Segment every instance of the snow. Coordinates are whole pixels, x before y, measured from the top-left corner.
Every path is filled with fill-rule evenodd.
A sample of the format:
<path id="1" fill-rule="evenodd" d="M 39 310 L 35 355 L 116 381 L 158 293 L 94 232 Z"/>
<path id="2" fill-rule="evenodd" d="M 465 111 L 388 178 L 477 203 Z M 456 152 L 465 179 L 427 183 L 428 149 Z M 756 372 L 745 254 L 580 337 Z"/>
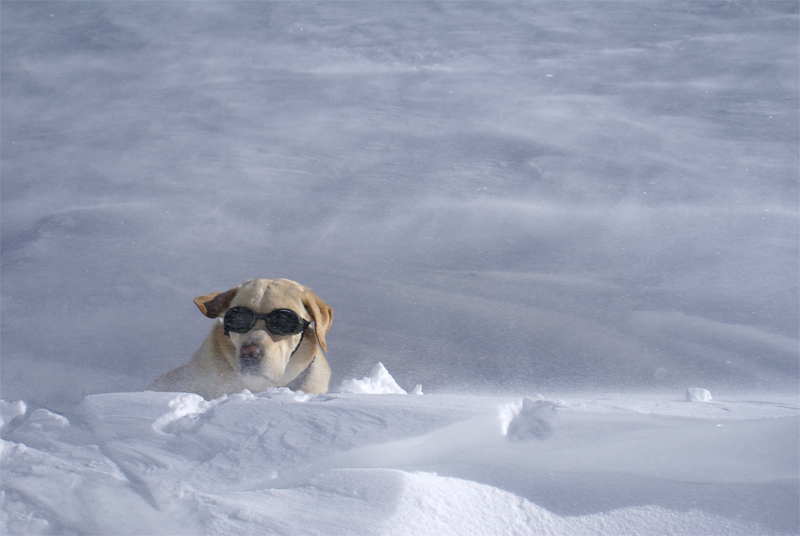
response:
<path id="1" fill-rule="evenodd" d="M 421 2 L 0 2 L 0 181 L 0 325 L 3 531 L 26 534 L 332 533 L 391 534 L 798 534 L 798 390 L 800 386 L 800 131 L 798 124 L 800 37 L 797 1 Z M 187 362 L 212 326 L 191 299 L 259 277 L 288 277 L 310 287 L 335 310 L 326 353 L 338 392 L 316 397 L 282 390 L 203 400 L 189 393 L 142 393 L 158 375 Z"/>
<path id="2" fill-rule="evenodd" d="M 797 397 L 731 398 L 706 403 L 650 394 L 513 398 L 509 397 L 338 393 L 310 396 L 283 388 L 256 395 L 246 392 L 207 401 L 194 394 L 142 392 L 89 395 L 69 416 L 5 403 L 15 417 L 3 427 L 3 532 L 7 534 L 493 534 L 717 534 L 792 534 L 798 531 L 798 456 L 800 412 Z M 369 379 L 391 383 L 384 367 L 377 365 Z"/>
<path id="3" fill-rule="evenodd" d="M 688 388 L 686 392 L 686 400 L 691 401 L 696 401 L 707 402 L 712 400 L 711 393 L 706 389 L 694 387 L 692 388 Z"/>
<path id="4" fill-rule="evenodd" d="M 382 363 L 377 363 L 373 368 L 369 375 L 360 380 L 352 379 L 343 381 L 338 391 L 345 393 L 364 394 L 407 394 L 407 392 L 398 385 Z M 415 389 L 415 394 L 422 394 L 421 387 L 419 384 Z"/>

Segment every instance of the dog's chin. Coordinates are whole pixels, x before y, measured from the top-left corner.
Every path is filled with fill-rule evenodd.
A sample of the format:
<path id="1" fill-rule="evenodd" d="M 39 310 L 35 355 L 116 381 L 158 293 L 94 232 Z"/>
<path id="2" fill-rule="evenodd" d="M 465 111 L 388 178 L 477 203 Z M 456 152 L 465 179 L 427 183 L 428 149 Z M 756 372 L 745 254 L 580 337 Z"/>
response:
<path id="1" fill-rule="evenodd" d="M 266 371 L 263 370 L 261 358 L 256 359 L 240 356 L 239 359 L 239 372 L 243 375 L 262 376 L 266 376 Z"/>
<path id="2" fill-rule="evenodd" d="M 271 363 L 265 360 L 260 357 L 256 359 L 250 356 L 244 355 L 240 355 L 239 360 L 239 371 L 242 376 L 252 376 L 264 378 L 274 383 L 278 381 L 283 375 L 285 371 L 285 366 L 280 366 L 276 363 Z"/>
<path id="3" fill-rule="evenodd" d="M 268 389 L 276 386 L 275 383 L 260 375 L 246 374 L 248 375 L 240 374 L 239 376 L 239 380 L 242 387 L 247 389 L 254 393 L 262 392 Z"/>
<path id="4" fill-rule="evenodd" d="M 283 376 L 284 371 L 277 370 L 273 367 L 266 367 L 260 362 L 254 364 L 250 361 L 246 360 L 244 361 L 240 359 L 239 364 L 239 371 L 240 375 L 254 379 L 259 378 L 275 383 Z"/>

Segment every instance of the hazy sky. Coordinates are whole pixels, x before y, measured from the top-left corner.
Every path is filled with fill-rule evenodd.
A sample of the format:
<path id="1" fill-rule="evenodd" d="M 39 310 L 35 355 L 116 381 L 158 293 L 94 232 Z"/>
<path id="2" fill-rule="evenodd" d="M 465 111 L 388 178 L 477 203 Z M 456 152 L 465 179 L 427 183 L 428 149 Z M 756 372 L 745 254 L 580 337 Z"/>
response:
<path id="1" fill-rule="evenodd" d="M 542 389 L 627 388 L 794 389 L 798 381 L 798 2 L 353 2 L 2 2 L 2 396 L 56 405 L 76 400 L 88 392 L 141 389 L 157 375 L 189 360 L 212 323 L 197 311 L 191 298 L 257 277 L 286 277 L 308 285 L 335 309 L 328 354 L 336 384 L 382 361 L 404 388 L 524 391 Z"/>

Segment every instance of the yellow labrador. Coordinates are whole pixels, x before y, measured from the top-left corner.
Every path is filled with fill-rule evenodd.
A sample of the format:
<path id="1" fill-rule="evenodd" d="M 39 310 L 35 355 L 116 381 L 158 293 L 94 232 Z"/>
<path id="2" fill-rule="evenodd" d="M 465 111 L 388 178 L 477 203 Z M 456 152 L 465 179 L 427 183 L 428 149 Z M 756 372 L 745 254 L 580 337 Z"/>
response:
<path id="1" fill-rule="evenodd" d="M 193 392 L 210 399 L 248 389 L 252 392 L 261 392 L 271 387 L 282 386 L 314 394 L 327 392 L 330 376 L 330 368 L 322 352 L 327 349 L 325 337 L 332 323 L 332 309 L 307 287 L 286 279 L 253 279 L 224 292 L 216 292 L 195 298 L 194 302 L 203 314 L 217 320 L 200 348 L 188 363 L 162 375 L 150 386 L 151 390 L 162 391 Z"/>

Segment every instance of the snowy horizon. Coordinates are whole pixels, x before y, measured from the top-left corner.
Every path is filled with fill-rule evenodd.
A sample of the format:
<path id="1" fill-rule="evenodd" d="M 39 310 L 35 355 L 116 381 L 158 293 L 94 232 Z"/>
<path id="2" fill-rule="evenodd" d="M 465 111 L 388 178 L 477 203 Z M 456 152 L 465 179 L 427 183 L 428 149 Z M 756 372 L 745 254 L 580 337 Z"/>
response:
<path id="1" fill-rule="evenodd" d="M 420 382 L 432 391 L 528 392 L 533 389 L 669 391 L 698 386 L 718 392 L 798 390 L 798 9 L 794 2 L 520 3 L 247 3 L 3 2 L 2 11 L 2 397 L 65 408 L 90 393 L 140 390 L 157 375 L 189 360 L 210 327 L 191 298 L 260 277 L 287 277 L 310 287 L 335 309 L 328 354 L 336 382 L 365 373 L 380 360 L 406 389 Z"/>

